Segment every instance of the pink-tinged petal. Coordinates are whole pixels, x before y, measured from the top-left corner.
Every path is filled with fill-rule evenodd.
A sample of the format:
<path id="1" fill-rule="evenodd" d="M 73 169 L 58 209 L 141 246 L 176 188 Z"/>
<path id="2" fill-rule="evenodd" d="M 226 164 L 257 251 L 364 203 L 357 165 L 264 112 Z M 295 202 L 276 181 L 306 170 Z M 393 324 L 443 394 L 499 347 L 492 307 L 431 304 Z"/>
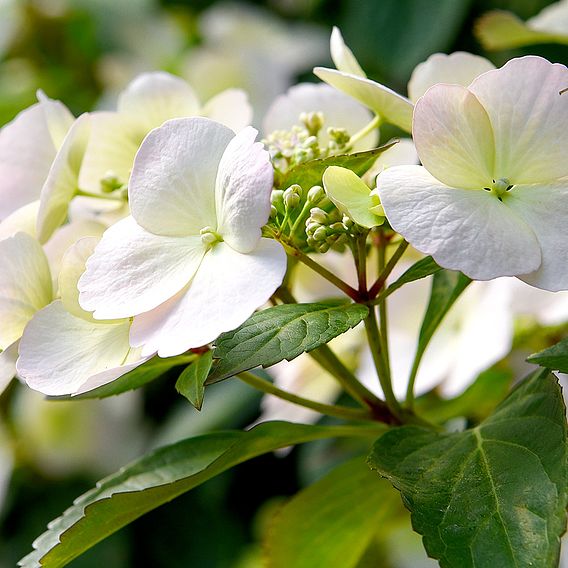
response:
<path id="1" fill-rule="evenodd" d="M 541 249 L 542 262 L 538 270 L 521 278 L 526 282 L 538 288 L 551 291 L 568 290 L 568 269 L 566 263 L 568 256 L 568 180 L 563 180 L 554 184 L 543 186 L 516 186 L 506 195 L 505 204 L 510 208 L 531 227 L 535 234 Z"/>
<path id="2" fill-rule="evenodd" d="M 444 268 L 460 270 L 473 279 L 486 280 L 502 276 L 527 274 L 537 269 L 541 262 L 541 253 L 537 237 L 527 222 L 492 194 L 487 191 L 450 188 L 440 183 L 421 166 L 396 166 L 386 170 L 377 177 L 377 185 L 381 201 L 390 224 L 418 250 L 433 257 Z"/>
<path id="3" fill-rule="evenodd" d="M 422 163 L 432 175 L 446 185 L 468 189 L 481 189 L 492 185 L 494 160 L 493 133 L 489 118 L 483 107 L 474 95 L 463 86 L 439 84 L 430 88 L 424 96 L 417 102 L 414 113 L 413 136 L 417 151 Z"/>
<path id="4" fill-rule="evenodd" d="M 315 67 L 314 74 L 330 85 L 357 100 L 380 116 L 384 121 L 395 125 L 407 132 L 411 131 L 413 106 L 411 101 L 385 86 L 364 77 L 331 69 Z"/>
<path id="5" fill-rule="evenodd" d="M 251 124 L 253 116 L 253 109 L 249 102 L 247 94 L 242 89 L 227 89 L 210 99 L 204 106 L 200 114 L 225 125 L 237 132 Z"/>
<path id="6" fill-rule="evenodd" d="M 268 153 L 260 142 L 255 142 L 257 131 L 251 127 L 247 127 L 234 137 L 229 143 L 220 161 L 215 188 L 217 223 L 217 230 L 229 246 L 242 253 L 247 253 L 254 249 L 261 236 L 261 228 L 268 220 L 270 212 L 270 199 L 273 181 L 273 170 Z"/>
<path id="7" fill-rule="evenodd" d="M 4 391 L 11 381 L 16 375 L 16 363 L 18 356 L 18 351 L 19 341 L 16 341 L 4 350 L 0 352 L 0 394 Z"/>
<path id="8" fill-rule="evenodd" d="M 101 180 L 111 172 L 122 184 L 127 184 L 133 165 L 136 153 L 146 133 L 132 118 L 115 112 L 91 112 L 91 133 L 83 160 L 79 177 L 79 188 L 86 191 L 97 193 L 101 193 Z"/>
<path id="9" fill-rule="evenodd" d="M 118 98 L 118 112 L 129 117 L 135 121 L 147 132 L 162 125 L 165 121 L 174 118 L 194 116 L 199 114 L 200 104 L 194 91 L 187 82 L 180 78 L 165 72 L 161 71 L 141 74 L 131 82 Z"/>
<path id="10" fill-rule="evenodd" d="M 286 270 L 286 256 L 280 244 L 270 239 L 261 239 L 255 250 L 248 254 L 240 254 L 225 243 L 219 243 L 206 255 L 195 277 L 188 288 L 158 308 L 134 319 L 131 332 L 131 343 L 135 346 L 143 346 L 142 355 L 148 355 L 157 351 L 159 356 L 164 357 L 176 355 L 211 342 L 223 332 L 236 328 L 248 318 L 256 309 L 264 304 L 281 283 Z"/>
<path id="11" fill-rule="evenodd" d="M 276 98 L 268 110 L 263 121 L 263 132 L 267 135 L 278 130 L 290 131 L 293 126 L 300 124 L 300 113 L 322 112 L 324 116 L 324 126 L 319 134 L 319 141 L 321 146 L 326 147 L 330 139 L 327 131 L 327 127 L 344 128 L 351 136 L 365 127 L 372 120 L 372 114 L 362 105 L 355 101 L 349 96 L 325 84 L 302 83 L 292 87 L 284 94 Z M 356 143 L 353 150 L 362 151 L 376 147 L 378 140 L 378 132 L 376 129 Z"/>
<path id="12" fill-rule="evenodd" d="M 21 339 L 17 364 L 18 375 L 33 389 L 51 396 L 77 394 L 111 381 L 132 369 L 132 365 L 124 365 L 131 352 L 129 341 L 130 322 L 108 323 L 93 323 L 77 317 L 67 312 L 60 301 L 55 301 L 37 313 L 27 326 Z M 100 373 L 104 375 L 93 382 L 93 377 Z M 139 364 L 145 361 L 141 359 Z"/>
<path id="13" fill-rule="evenodd" d="M 183 237 L 169 237 L 157 236 L 145 230 L 136 223 L 132 217 L 127 217 L 107 230 L 86 265 L 87 269 L 79 281 L 80 304 L 83 309 L 93 312 L 96 319 L 114 319 L 132 316 L 155 308 L 179 292 L 191 280 L 199 265 L 206 250 L 199 236 Z"/>
<path id="14" fill-rule="evenodd" d="M 222 155 L 235 134 L 231 129 L 209 119 L 198 117 L 171 120 L 151 132 L 144 141 L 137 154 L 129 185 L 129 199 L 132 215 L 143 228 L 156 234 L 174 236 L 199 235 L 200 230 L 207 226 L 216 229 L 217 221 L 215 206 L 215 182 Z"/>
<path id="15" fill-rule="evenodd" d="M 494 179 L 505 178 L 513 184 L 542 183 L 568 175 L 568 118 L 566 94 L 559 94 L 568 84 L 568 70 L 564 65 L 551 63 L 541 57 L 527 56 L 510 61 L 500 69 L 487 72 L 476 79 L 469 87 L 486 110 L 492 125 L 495 139 L 495 166 Z"/>
<path id="16" fill-rule="evenodd" d="M 24 233 L 18 233 L 1 241 L 0 243 L 0 349 L 5 349 L 20 337 L 25 326 L 36 311 L 42 308 L 52 300 L 52 287 L 51 276 L 47 259 L 39 243 L 30 236 Z"/>
<path id="17" fill-rule="evenodd" d="M 14 211 L 31 202 L 39 199 L 40 192 L 56 154 L 56 150 L 49 132 L 42 105 L 38 103 L 26 109 L 20 113 L 9 123 L 0 130 L 0 178 L 2 182 L 0 189 L 0 219 L 4 219 Z"/>
<path id="18" fill-rule="evenodd" d="M 64 223 L 67 217 L 69 204 L 77 191 L 79 173 L 90 133 L 90 118 L 87 113 L 77 119 L 69 131 L 51 167 L 46 181 L 41 191 L 40 204 L 37 221 L 37 239 L 44 244 L 51 236 L 56 229 Z"/>
<path id="19" fill-rule="evenodd" d="M 466 87 L 477 77 L 483 73 L 496 68 L 491 62 L 483 57 L 466 52 L 460 51 L 449 54 L 437 53 L 432 55 L 425 61 L 415 67 L 408 84 L 408 96 L 415 103 L 431 87 L 438 83 L 461 85 Z"/>

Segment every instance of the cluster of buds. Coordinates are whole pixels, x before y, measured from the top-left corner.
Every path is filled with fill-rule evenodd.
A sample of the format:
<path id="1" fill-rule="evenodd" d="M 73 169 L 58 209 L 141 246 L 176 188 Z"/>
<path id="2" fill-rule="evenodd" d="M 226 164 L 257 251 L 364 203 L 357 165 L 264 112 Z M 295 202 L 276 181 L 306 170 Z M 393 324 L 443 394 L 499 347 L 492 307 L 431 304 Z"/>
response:
<path id="1" fill-rule="evenodd" d="M 346 216 L 342 217 L 338 210 L 334 208 L 329 212 L 325 211 L 319 207 L 315 207 L 310 210 L 310 215 L 306 221 L 306 226 L 307 244 L 318 252 L 323 253 L 327 252 L 332 246 L 341 246 L 347 243 L 350 230 L 353 225 L 353 221 Z"/>

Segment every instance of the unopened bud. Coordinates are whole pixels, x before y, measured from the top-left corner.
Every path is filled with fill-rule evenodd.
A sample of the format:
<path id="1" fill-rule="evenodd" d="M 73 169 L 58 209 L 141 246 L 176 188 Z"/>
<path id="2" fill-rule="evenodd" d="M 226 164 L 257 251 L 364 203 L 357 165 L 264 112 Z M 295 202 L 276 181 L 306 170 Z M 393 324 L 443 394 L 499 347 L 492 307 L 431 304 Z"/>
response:
<path id="1" fill-rule="evenodd" d="M 315 207 L 310 209 L 310 217 L 312 220 L 321 224 L 327 224 L 329 221 L 329 217 L 327 213 L 322 209 L 317 207 Z"/>
<path id="2" fill-rule="evenodd" d="M 322 112 L 304 112 L 300 114 L 300 122 L 303 124 L 310 135 L 316 135 L 320 131 L 324 124 L 324 116 Z"/>
<path id="3" fill-rule="evenodd" d="M 271 205 L 270 216 L 270 218 L 276 218 L 278 214 L 278 212 L 277 208 L 273 205 Z"/>
<path id="4" fill-rule="evenodd" d="M 281 190 L 275 190 L 277 189 L 271 191 L 271 202 L 272 204 L 277 206 L 281 204 L 282 206 L 283 204 L 283 196 L 284 192 Z"/>
<path id="5" fill-rule="evenodd" d="M 316 241 L 325 241 L 325 240 L 328 235 L 327 230 L 325 227 L 321 226 L 314 232 L 313 237 Z"/>
<path id="6" fill-rule="evenodd" d="M 283 197 L 285 205 L 288 209 L 292 209 L 296 207 L 300 204 L 301 198 L 301 188 L 298 184 L 294 184 L 286 189 L 283 194 Z"/>
<path id="7" fill-rule="evenodd" d="M 346 228 L 347 230 L 351 229 L 354 225 L 354 221 L 348 216 L 347 215 L 343 215 L 342 219 L 342 223 Z"/>
<path id="8" fill-rule="evenodd" d="M 322 200 L 325 195 L 324 189 L 321 186 L 318 185 L 311 187 L 308 193 L 307 197 L 309 202 L 316 204 Z"/>

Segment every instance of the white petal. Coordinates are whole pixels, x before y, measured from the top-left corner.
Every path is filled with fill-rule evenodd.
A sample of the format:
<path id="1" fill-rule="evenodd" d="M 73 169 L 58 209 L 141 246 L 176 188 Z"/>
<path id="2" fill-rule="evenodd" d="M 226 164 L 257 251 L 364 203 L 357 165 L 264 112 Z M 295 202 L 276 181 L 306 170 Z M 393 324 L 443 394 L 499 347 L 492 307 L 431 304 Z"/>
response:
<path id="1" fill-rule="evenodd" d="M 4 391 L 10 382 L 16 375 L 16 362 L 18 355 L 18 351 L 19 341 L 16 341 L 4 350 L 0 352 L 0 394 Z"/>
<path id="2" fill-rule="evenodd" d="M 568 290 L 568 269 L 566 263 L 568 256 L 568 179 L 548 186 L 516 186 L 508 194 L 505 203 L 510 208 L 531 227 L 535 234 L 541 249 L 542 263 L 537 271 L 522 277 L 524 281 L 538 288 L 553 291 Z"/>
<path id="3" fill-rule="evenodd" d="M 269 220 L 271 192 L 273 181 L 273 170 L 268 153 L 260 142 L 254 142 L 258 132 L 253 127 L 246 127 L 229 142 L 219 164 L 215 188 L 217 219 L 217 229 L 229 246 L 242 253 L 247 253 L 254 249 L 261 236 L 261 228 Z"/>
<path id="4" fill-rule="evenodd" d="M 117 177 L 121 183 L 127 184 L 133 165 L 135 155 L 146 133 L 133 119 L 115 112 L 95 112 L 91 115 L 91 132 L 83 160 L 79 177 L 79 188 L 86 191 L 100 193 L 101 189 L 101 180 L 110 172 Z"/>
<path id="5" fill-rule="evenodd" d="M 334 26 L 332 32 L 330 39 L 330 50 L 332 59 L 337 69 L 346 73 L 366 77 L 365 73 L 350 49 L 345 43 L 341 33 L 338 27 Z"/>
<path id="6" fill-rule="evenodd" d="M 504 67 L 481 75 L 470 85 L 469 90 L 474 93 L 486 110 L 492 125 L 495 139 L 495 179 L 506 178 L 513 184 L 541 183 L 568 175 L 568 115 L 565 96 L 558 93 L 568 85 L 568 70 L 564 65 L 553 64 L 539 57 L 527 56 L 509 61 Z"/>
<path id="7" fill-rule="evenodd" d="M 227 126 L 236 132 L 238 132 L 252 123 L 253 110 L 248 100 L 247 94 L 242 89 L 226 89 L 209 100 L 204 106 L 201 112 L 203 116 L 210 118 Z"/>
<path id="8" fill-rule="evenodd" d="M 364 107 L 348 96 L 325 84 L 303 83 L 292 87 L 284 94 L 276 98 L 268 110 L 263 121 L 263 132 L 267 135 L 277 130 L 291 130 L 293 126 L 300 124 L 299 115 L 304 112 L 322 112 L 324 116 L 324 125 L 319 135 L 320 145 L 325 147 L 330 139 L 327 133 L 327 127 L 344 128 L 351 135 L 355 134 L 369 123 L 373 115 Z M 361 151 L 376 147 L 378 140 L 378 131 L 374 130 L 354 146 L 355 151 Z"/>
<path id="9" fill-rule="evenodd" d="M 553 34 L 563 35 L 564 36 L 568 35 L 568 1 L 562 0 L 553 3 L 546 7 L 535 16 L 526 21 L 527 26 L 532 29 Z"/>
<path id="10" fill-rule="evenodd" d="M 411 131 L 413 106 L 409 100 L 387 87 L 369 79 L 348 73 L 320 67 L 316 67 L 313 72 L 321 79 L 330 85 L 354 98 L 378 114 L 384 121 L 395 125 L 407 132 Z"/>
<path id="11" fill-rule="evenodd" d="M 18 233 L 1 241 L 0 243 L 0 349 L 4 349 L 19 338 L 26 324 L 36 311 L 48 304 L 52 299 L 52 288 L 51 277 L 47 260 L 41 247 L 37 241 L 25 233 Z"/>
<path id="12" fill-rule="evenodd" d="M 39 198 L 41 188 L 46 179 L 52 162 L 55 157 L 56 150 L 50 135 L 42 106 L 38 103 L 26 109 L 20 113 L 9 123 L 0 130 L 0 177 L 2 184 L 0 191 L 0 219 L 3 219 L 19 208 Z"/>
<path id="13" fill-rule="evenodd" d="M 147 132 L 161 125 L 167 120 L 174 118 L 199 115 L 200 104 L 194 91 L 187 82 L 180 78 L 165 72 L 160 71 L 141 74 L 129 84 L 119 97 L 118 104 L 118 112 L 136 121 Z"/>
<path id="14" fill-rule="evenodd" d="M 377 177 L 378 190 L 387 218 L 393 228 L 402 235 L 418 250 L 433 257 L 443 267 L 461 271 L 473 279 L 486 280 L 500 276 L 526 274 L 540 267 L 541 259 L 539 243 L 531 227 L 506 205 L 487 191 L 450 188 L 441 184 L 421 166 L 396 166 L 386 170 Z"/>
<path id="15" fill-rule="evenodd" d="M 415 67 L 408 84 L 408 96 L 415 103 L 432 86 L 438 83 L 455 84 L 466 87 L 477 77 L 483 73 L 496 68 L 491 62 L 483 57 L 466 52 L 460 51 L 449 54 L 437 53 L 432 55 L 425 61 Z"/>
<path id="16" fill-rule="evenodd" d="M 36 236 L 36 226 L 38 211 L 39 211 L 40 201 L 36 200 L 17 209 L 2 221 L 0 223 L 0 240 L 6 237 L 11 236 L 18 232 L 23 232 L 35 238 Z"/>
<path id="17" fill-rule="evenodd" d="M 131 366 L 122 366 L 127 359 L 131 350 L 128 339 L 130 322 L 110 323 L 91 323 L 67 313 L 60 301 L 56 301 L 37 313 L 27 326 L 21 339 L 17 364 L 18 375 L 33 389 L 48 395 L 65 395 L 80 392 L 86 382 L 94 375 L 105 372 L 105 382 L 109 382 L 130 370 Z M 100 382 L 89 387 L 100 386 Z"/>
<path id="18" fill-rule="evenodd" d="M 95 319 L 114 319 L 133 316 L 152 309 L 166 301 L 178 292 L 190 281 L 198 267 L 205 252 L 205 248 L 199 236 L 181 237 L 168 237 L 158 236 L 146 231 L 136 223 L 132 217 L 128 217 L 109 228 L 104 234 L 93 255 L 88 259 L 86 271 L 79 281 L 80 304 L 83 309 L 94 312 Z"/>
<path id="19" fill-rule="evenodd" d="M 431 174 L 449 186 L 476 189 L 491 187 L 493 176 L 494 153 L 492 128 L 487 113 L 475 96 L 463 86 L 439 84 L 432 87 L 416 104 L 413 125 L 413 138 L 421 161 Z"/>
<path id="20" fill-rule="evenodd" d="M 169 121 L 149 134 L 137 154 L 129 186 L 129 199 L 132 215 L 141 226 L 153 233 L 172 236 L 198 235 L 200 230 L 208 225 L 216 230 L 217 222 L 215 207 L 215 182 L 220 160 L 228 144 L 235 135 L 231 129 L 206 118 L 183 118 Z"/>
<path id="21" fill-rule="evenodd" d="M 188 288 L 158 308 L 134 319 L 131 332 L 131 343 L 136 346 L 144 346 L 143 356 L 157 351 L 160 356 L 166 357 L 182 353 L 191 348 L 201 346 L 213 341 L 223 332 L 236 328 L 250 316 L 255 309 L 263 305 L 281 283 L 286 270 L 286 256 L 281 246 L 273 240 L 261 239 L 256 249 L 248 254 L 240 254 L 224 243 L 219 243 L 206 255 L 195 277 Z"/>
<path id="22" fill-rule="evenodd" d="M 362 179 L 372 187 L 375 186 L 375 182 L 376 176 L 386 168 L 398 165 L 415 165 L 419 164 L 419 160 L 415 145 L 409 137 L 398 140 L 396 144 L 381 154 L 379 156 L 371 168 L 363 175 Z"/>
<path id="23" fill-rule="evenodd" d="M 77 119 L 69 131 L 52 165 L 46 181 L 41 191 L 40 202 L 37 223 L 37 231 L 38 239 L 41 243 L 45 243 L 57 228 L 63 224 L 67 216 L 69 204 L 78 189 L 78 176 L 90 133 L 90 121 L 87 113 Z"/>
<path id="24" fill-rule="evenodd" d="M 44 94 L 42 90 L 38 90 L 37 96 L 44 113 L 47 126 L 55 148 L 59 150 L 67 133 L 75 120 L 73 115 L 64 104 L 59 101 L 51 99 Z"/>

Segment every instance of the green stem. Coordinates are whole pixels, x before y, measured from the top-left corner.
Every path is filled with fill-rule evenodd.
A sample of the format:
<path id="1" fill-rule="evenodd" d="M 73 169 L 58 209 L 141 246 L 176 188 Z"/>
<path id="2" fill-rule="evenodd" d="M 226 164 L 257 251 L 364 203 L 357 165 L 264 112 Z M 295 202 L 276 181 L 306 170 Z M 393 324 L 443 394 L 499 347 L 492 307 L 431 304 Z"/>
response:
<path id="1" fill-rule="evenodd" d="M 407 241 L 403 240 L 399 245 L 386 265 L 381 271 L 377 279 L 370 289 L 369 292 L 369 297 L 372 299 L 376 298 L 377 294 L 381 291 L 385 284 L 387 279 L 398 262 L 410 244 Z"/>
<path id="2" fill-rule="evenodd" d="M 75 193 L 76 196 L 80 196 L 99 199 L 105 200 L 125 202 L 126 200 L 119 196 L 115 196 L 108 194 L 100 194 L 79 189 L 77 189 Z"/>
<path id="3" fill-rule="evenodd" d="M 280 240 L 288 255 L 295 257 L 301 262 L 319 274 L 351 298 L 356 301 L 360 300 L 358 291 L 339 278 L 322 266 L 316 262 L 307 255 L 301 251 Z"/>
<path id="4" fill-rule="evenodd" d="M 389 350 L 388 347 L 388 317 L 386 299 L 383 299 L 379 304 L 379 313 L 380 333 L 381 347 L 388 377 L 392 381 L 391 376 Z M 381 233 L 381 237 L 378 244 L 378 266 L 379 274 L 382 274 L 385 270 L 385 255 L 387 243 Z"/>
<path id="5" fill-rule="evenodd" d="M 290 231 L 290 235 L 293 240 L 296 232 L 303 221 L 305 216 L 307 212 L 309 212 L 313 204 L 309 201 L 306 201 L 300 213 L 293 224 Z"/>
<path id="6" fill-rule="evenodd" d="M 367 125 L 350 137 L 347 147 L 350 148 L 360 140 L 370 133 L 372 131 L 380 126 L 381 122 L 380 116 L 376 115 Z"/>
<path id="7" fill-rule="evenodd" d="M 414 408 L 415 397 L 414 394 L 414 388 L 418 370 L 423 356 L 426 349 L 419 349 L 416 354 L 413 363 L 411 371 L 408 382 L 406 394 L 406 406 L 411 412 Z"/>
<path id="8" fill-rule="evenodd" d="M 295 395 L 279 388 L 270 382 L 255 375 L 249 372 L 244 372 L 237 375 L 239 379 L 256 389 L 268 394 L 272 395 L 294 404 L 307 408 L 326 415 L 349 420 L 358 420 L 373 421 L 373 415 L 367 410 L 354 409 L 342 406 L 324 404 Z"/>

